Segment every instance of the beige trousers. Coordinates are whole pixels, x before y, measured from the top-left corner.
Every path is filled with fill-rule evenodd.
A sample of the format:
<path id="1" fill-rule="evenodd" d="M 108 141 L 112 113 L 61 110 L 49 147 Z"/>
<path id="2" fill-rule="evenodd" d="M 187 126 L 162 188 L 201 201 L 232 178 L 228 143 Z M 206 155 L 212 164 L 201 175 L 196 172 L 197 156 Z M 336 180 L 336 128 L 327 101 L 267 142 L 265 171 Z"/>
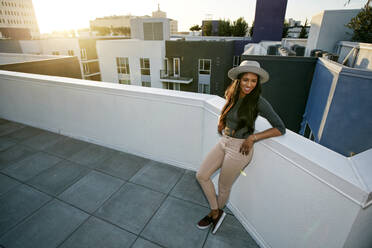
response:
<path id="1" fill-rule="evenodd" d="M 239 152 L 241 146 L 244 141 L 244 139 L 233 138 L 229 136 L 223 135 L 219 142 L 215 146 L 208 154 L 197 172 L 196 177 L 202 188 L 208 200 L 211 209 L 222 209 L 225 205 L 229 197 L 231 188 L 234 182 L 239 175 L 241 170 L 243 170 L 248 165 L 252 158 L 253 152 L 253 147 L 247 156 Z M 218 183 L 218 196 L 216 196 L 216 192 L 210 176 L 220 168 L 220 173 Z"/>

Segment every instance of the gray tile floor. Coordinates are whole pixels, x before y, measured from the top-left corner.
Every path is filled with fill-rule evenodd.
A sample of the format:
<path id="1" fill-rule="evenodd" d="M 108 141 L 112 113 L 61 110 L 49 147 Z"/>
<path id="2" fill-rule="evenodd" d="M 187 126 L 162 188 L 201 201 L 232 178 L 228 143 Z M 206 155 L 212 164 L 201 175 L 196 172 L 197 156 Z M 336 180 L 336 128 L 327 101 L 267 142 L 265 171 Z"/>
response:
<path id="1" fill-rule="evenodd" d="M 230 212 L 216 235 L 212 235 L 209 230 L 198 230 L 194 224 L 209 211 L 207 202 L 195 178 L 195 173 L 175 167 L 42 130 L 5 120 L 0 118 L 0 247 L 9 248 L 17 247 L 21 248 L 34 247 L 42 248 L 93 247 L 121 248 L 126 247 L 140 248 L 173 247 L 185 247 L 189 248 L 206 247 L 220 248 L 231 247 L 259 247 Z"/>

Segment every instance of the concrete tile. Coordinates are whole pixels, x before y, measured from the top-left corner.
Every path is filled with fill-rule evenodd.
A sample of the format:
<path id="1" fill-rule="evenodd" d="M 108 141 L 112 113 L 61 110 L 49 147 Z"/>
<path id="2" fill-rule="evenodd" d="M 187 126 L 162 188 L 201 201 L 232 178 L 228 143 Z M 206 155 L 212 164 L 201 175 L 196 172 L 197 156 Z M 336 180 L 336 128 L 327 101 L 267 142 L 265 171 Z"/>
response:
<path id="1" fill-rule="evenodd" d="M 10 231 L 0 239 L 0 244 L 8 248 L 55 248 L 63 241 L 82 223 L 88 218 L 88 215 L 81 211 L 62 202 L 57 200 L 54 200 L 41 208 L 33 215 Z"/>
<path id="2" fill-rule="evenodd" d="M 131 232 L 138 234 L 143 228 L 154 213 L 158 208 L 166 196 L 161 193 L 150 190 L 140 186 L 127 183 L 107 202 L 95 212 L 95 215 L 105 219 Z"/>
<path id="3" fill-rule="evenodd" d="M 69 160 L 73 161 L 82 165 L 87 166 L 93 169 L 99 166 L 101 166 L 104 161 L 112 157 L 119 152 L 105 147 L 93 144 L 90 144 L 85 148 L 72 156 Z"/>
<path id="4" fill-rule="evenodd" d="M 113 193 L 117 191 L 124 182 L 124 181 L 95 171 L 91 171 L 91 172 L 82 178 L 77 182 L 62 193 L 59 197 L 61 199 L 88 212 L 92 213 L 106 201 Z"/>
<path id="5" fill-rule="evenodd" d="M 54 195 L 57 195 L 61 193 L 89 172 L 89 169 L 83 167 L 72 162 L 66 161 L 61 161 L 61 162 L 50 168 L 42 172 L 38 175 L 32 178 L 28 183 L 44 192 Z"/>
<path id="6" fill-rule="evenodd" d="M 64 242 L 60 248 L 90 248 L 97 247 L 101 248 L 105 247 L 110 248 L 121 248 L 130 247 L 136 239 L 136 235 L 135 235 L 94 217 L 90 217 L 88 221 L 78 228 L 67 241 Z"/>
<path id="7" fill-rule="evenodd" d="M 124 179 L 124 180 L 128 180 L 144 166 L 145 164 L 149 162 L 149 160 L 133 155 L 121 152 L 119 152 L 104 161 L 101 166 L 100 166 L 96 169 L 98 170 L 111 175 L 117 177 Z"/>
<path id="8" fill-rule="evenodd" d="M 61 156 L 67 159 L 71 157 L 89 145 L 89 143 L 75 139 L 71 138 L 66 138 L 59 141 L 53 145 L 47 148 L 45 151 L 56 155 Z"/>
<path id="9" fill-rule="evenodd" d="M 153 163 L 153 164 L 145 166 L 132 177 L 130 181 L 153 189 L 165 193 L 169 193 L 169 192 L 177 182 L 184 172 L 184 170 L 176 167 L 165 164 L 159 163 Z"/>
<path id="10" fill-rule="evenodd" d="M 16 140 L 2 136 L 0 138 L 0 152 L 5 150 L 14 145 L 17 143 L 17 140 Z"/>
<path id="11" fill-rule="evenodd" d="M 190 171 L 186 171 L 185 173 L 170 193 L 170 195 L 189 201 L 202 205 L 209 208 L 209 204 L 198 182 L 195 177 L 196 172 Z"/>
<path id="12" fill-rule="evenodd" d="M 0 136 L 6 135 L 13 132 L 17 130 L 25 127 L 26 126 L 19 123 L 11 122 L 7 122 L 0 125 Z"/>
<path id="13" fill-rule="evenodd" d="M 28 138 L 35 136 L 42 133 L 43 131 L 40 129 L 28 126 L 25 127 L 20 129 L 19 129 L 6 135 L 6 137 L 11 138 L 16 140 L 21 141 Z"/>
<path id="14" fill-rule="evenodd" d="M 206 243 L 204 246 L 206 248 L 233 248 L 237 247 L 254 248 L 260 248 L 253 239 L 239 222 L 234 216 L 227 215 L 224 221 L 220 227 L 215 235 L 209 234 Z"/>
<path id="15" fill-rule="evenodd" d="M 4 169 L 5 168 L 11 164 L 21 160 L 36 153 L 36 151 L 28 147 L 18 144 L 2 152 L 0 152 L 0 170 Z"/>
<path id="16" fill-rule="evenodd" d="M 59 141 L 66 138 L 67 137 L 58 134 L 46 131 L 43 131 L 41 134 L 34 136 L 23 141 L 21 143 L 38 150 L 43 150 L 53 145 Z"/>
<path id="17" fill-rule="evenodd" d="M 0 197 L 0 237 L 4 234 L 19 222 L 39 208 L 48 201 L 52 198 L 44 194 L 25 185 L 19 185 L 17 187 Z"/>
<path id="18" fill-rule="evenodd" d="M 138 238 L 132 247 L 133 248 L 162 248 L 162 247 L 155 244 L 142 238 Z"/>
<path id="19" fill-rule="evenodd" d="M 13 179 L 5 175 L 1 174 L 0 175 L 0 196 L 6 193 L 13 188 L 20 184 L 20 183 Z"/>
<path id="20" fill-rule="evenodd" d="M 2 172 L 10 176 L 22 181 L 26 181 L 37 175 L 43 171 L 50 168 L 62 160 L 57 157 L 41 152 L 39 152 L 26 158 L 16 163 L 12 164 L 3 170 Z"/>
<path id="21" fill-rule="evenodd" d="M 208 210 L 207 208 L 188 202 L 174 198 L 170 196 L 165 201 L 141 234 L 145 238 L 165 247 L 172 247 L 176 248 L 183 247 L 187 248 L 191 247 L 195 248 L 202 247 L 209 230 L 201 230 L 196 227 L 197 222 L 203 217 Z"/>

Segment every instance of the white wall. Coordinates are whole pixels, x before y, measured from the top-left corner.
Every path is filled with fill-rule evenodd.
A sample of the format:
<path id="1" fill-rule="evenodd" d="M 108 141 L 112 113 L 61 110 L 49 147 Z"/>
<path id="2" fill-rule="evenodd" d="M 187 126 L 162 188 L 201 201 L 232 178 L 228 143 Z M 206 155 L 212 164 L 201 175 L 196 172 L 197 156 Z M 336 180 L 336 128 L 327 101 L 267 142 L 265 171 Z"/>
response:
<path id="1" fill-rule="evenodd" d="M 326 10 L 312 17 L 311 23 L 311 27 L 309 32 L 306 53 L 305 51 L 305 56 L 310 56 L 311 50 L 316 49 L 321 49 L 330 52 L 334 52 L 338 41 L 349 40 L 352 36 L 346 33 L 352 34 L 352 30 L 344 26 L 359 13 L 360 9 L 351 9 L 349 10 Z"/>
<path id="2" fill-rule="evenodd" d="M 160 80 L 160 70 L 163 69 L 163 60 L 165 57 L 165 41 L 147 41 L 131 39 L 132 40 L 101 40 L 97 41 L 97 52 L 99 60 L 102 81 L 107 82 L 118 83 L 118 77 L 116 61 L 116 57 L 128 57 L 129 59 L 131 85 L 141 85 L 140 58 L 150 58 L 151 87 L 162 88 L 162 84 Z"/>
<path id="3" fill-rule="evenodd" d="M 116 149 L 188 169 L 197 170 L 205 155 L 219 139 L 216 129 L 217 119 L 224 102 L 222 98 L 210 95 L 114 84 L 74 79 L 4 71 L 0 71 L 0 117 Z M 252 162 L 245 170 L 247 176 L 240 176 L 234 185 L 229 203 L 233 212 L 259 244 L 263 247 L 282 248 L 318 248 L 338 248 L 343 247 L 364 248 L 372 246 L 372 236 L 370 235 L 372 191 L 372 169 L 370 165 L 372 160 L 372 149 L 351 158 L 344 157 L 297 134 L 287 130 L 286 135 L 261 141 L 256 144 Z M 260 116 L 256 122 L 256 131 L 261 131 L 271 126 Z"/>
<path id="4" fill-rule="evenodd" d="M 130 20 L 131 30 L 131 37 L 134 39 L 138 39 L 143 40 L 144 36 L 143 23 L 148 23 L 159 22 L 163 23 L 163 40 L 169 40 L 170 38 L 170 20 L 167 18 L 145 18 L 137 17 Z"/>
<path id="5" fill-rule="evenodd" d="M 19 43 L 21 47 L 23 53 L 28 54 L 41 54 L 42 52 L 40 41 L 41 40 L 19 40 Z"/>

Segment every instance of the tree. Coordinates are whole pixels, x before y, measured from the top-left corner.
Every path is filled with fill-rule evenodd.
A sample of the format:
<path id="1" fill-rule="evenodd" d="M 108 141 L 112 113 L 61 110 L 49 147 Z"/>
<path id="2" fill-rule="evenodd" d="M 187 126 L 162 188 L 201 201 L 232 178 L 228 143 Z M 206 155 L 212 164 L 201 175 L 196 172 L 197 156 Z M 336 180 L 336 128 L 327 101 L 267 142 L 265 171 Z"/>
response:
<path id="1" fill-rule="evenodd" d="M 234 21 L 231 28 L 232 34 L 234 36 L 242 37 L 245 36 L 248 29 L 248 25 L 246 21 L 245 21 L 243 17 L 241 17 Z"/>
<path id="2" fill-rule="evenodd" d="M 208 21 L 204 22 L 204 24 L 202 28 L 203 34 L 203 36 L 211 36 L 212 34 L 212 23 L 211 21 Z"/>
<path id="3" fill-rule="evenodd" d="M 188 30 L 193 31 L 200 31 L 201 29 L 202 28 L 198 25 L 195 25 L 193 26 Z"/>
<path id="4" fill-rule="evenodd" d="M 286 38 L 288 36 L 289 24 L 287 20 L 284 20 L 283 28 L 282 37 L 282 38 Z"/>
<path id="5" fill-rule="evenodd" d="M 99 35 L 103 36 L 108 35 L 112 32 L 111 31 L 109 27 L 91 26 L 93 27 L 91 27 L 92 31 L 97 31 Z"/>
<path id="6" fill-rule="evenodd" d="M 368 0 L 366 4 L 362 10 L 353 18 L 351 20 L 346 26 L 354 31 L 352 37 L 352 41 L 363 42 L 368 43 L 372 43 L 372 8 L 368 5 L 370 4 L 370 0 Z"/>
<path id="7" fill-rule="evenodd" d="M 253 37 L 254 24 L 254 20 L 252 23 L 252 25 L 249 31 L 250 36 Z"/>
<path id="8" fill-rule="evenodd" d="M 299 38 L 307 38 L 307 29 L 306 31 L 307 23 L 307 18 L 305 22 L 306 23 L 302 26 L 299 36 Z"/>
<path id="9" fill-rule="evenodd" d="M 220 20 L 219 22 L 218 35 L 221 36 L 231 36 L 232 32 L 231 27 L 230 20 Z"/>

